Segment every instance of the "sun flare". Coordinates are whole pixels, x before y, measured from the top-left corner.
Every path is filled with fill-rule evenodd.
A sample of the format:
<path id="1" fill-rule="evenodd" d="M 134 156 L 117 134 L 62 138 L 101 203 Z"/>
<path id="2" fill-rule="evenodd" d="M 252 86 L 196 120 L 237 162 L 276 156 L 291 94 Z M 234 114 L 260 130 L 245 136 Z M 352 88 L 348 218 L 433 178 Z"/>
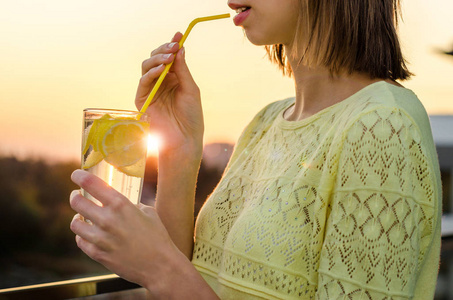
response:
<path id="1" fill-rule="evenodd" d="M 147 146 L 147 155 L 150 156 L 158 156 L 158 150 L 161 143 L 161 142 L 160 138 L 157 135 L 151 134 L 148 135 Z"/>

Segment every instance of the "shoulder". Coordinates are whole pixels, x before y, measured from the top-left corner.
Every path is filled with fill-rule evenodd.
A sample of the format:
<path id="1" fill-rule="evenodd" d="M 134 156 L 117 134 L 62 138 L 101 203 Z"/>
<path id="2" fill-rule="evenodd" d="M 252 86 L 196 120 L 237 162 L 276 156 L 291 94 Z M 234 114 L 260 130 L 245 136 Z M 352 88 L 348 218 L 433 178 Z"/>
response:
<path id="1" fill-rule="evenodd" d="M 364 99 L 358 100 L 357 106 L 353 108 L 354 114 L 341 134 L 342 140 L 342 146 L 337 148 L 341 151 L 341 164 L 347 165 L 346 169 L 352 172 L 357 171 L 357 181 L 366 173 L 367 178 L 362 180 L 365 186 L 388 187 L 396 184 L 400 187 L 404 184 L 398 180 L 409 182 L 409 178 L 413 176 L 413 182 L 419 182 L 411 187 L 420 187 L 420 193 L 428 197 L 431 204 L 440 194 L 440 177 L 436 151 L 427 114 L 420 102 L 412 91 L 402 88 L 396 87 L 386 84 L 368 94 Z M 369 171 L 364 172 L 363 167 Z"/>
<path id="2" fill-rule="evenodd" d="M 344 135 L 352 137 L 363 138 L 363 134 L 369 132 L 369 137 L 381 140 L 389 140 L 394 136 L 402 137 L 404 133 L 405 138 L 410 137 L 418 143 L 422 137 L 426 138 L 425 144 L 433 145 L 431 129 L 428 116 L 422 104 L 416 95 L 410 90 L 403 87 L 395 86 L 385 82 L 379 82 L 364 89 L 357 94 L 355 99 L 345 108 L 346 112 L 342 114 L 345 118 L 343 120 Z M 400 132 L 404 129 L 405 132 Z"/>
<path id="3" fill-rule="evenodd" d="M 348 113 L 342 113 L 339 122 L 336 145 L 336 151 L 341 158 L 341 162 L 354 165 L 360 162 L 374 168 L 382 168 L 378 173 L 383 174 L 392 168 L 398 170 L 404 165 L 410 165 L 415 169 L 420 169 L 415 174 L 421 170 L 425 175 L 429 174 L 428 178 L 438 186 L 440 179 L 436 148 L 433 139 L 429 119 L 423 106 L 414 93 L 407 89 L 386 84 L 380 84 L 349 104 L 345 109 Z M 383 177 L 375 182 L 385 181 L 387 177 Z"/>

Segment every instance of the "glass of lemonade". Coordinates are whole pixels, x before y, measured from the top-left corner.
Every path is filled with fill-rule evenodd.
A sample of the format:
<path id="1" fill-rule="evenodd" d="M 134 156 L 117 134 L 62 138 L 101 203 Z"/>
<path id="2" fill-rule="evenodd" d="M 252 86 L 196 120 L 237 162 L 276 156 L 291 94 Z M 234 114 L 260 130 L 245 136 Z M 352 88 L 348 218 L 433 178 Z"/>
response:
<path id="1" fill-rule="evenodd" d="M 99 177 L 116 190 L 121 193 L 133 203 L 138 204 L 140 200 L 145 169 L 147 150 L 147 142 L 149 131 L 149 123 L 147 115 L 136 111 L 130 111 L 103 109 L 84 109 L 83 116 L 82 157 L 82 168 Z M 89 199 L 101 206 L 100 202 L 93 197 L 88 192 L 82 190 L 82 194 Z"/>

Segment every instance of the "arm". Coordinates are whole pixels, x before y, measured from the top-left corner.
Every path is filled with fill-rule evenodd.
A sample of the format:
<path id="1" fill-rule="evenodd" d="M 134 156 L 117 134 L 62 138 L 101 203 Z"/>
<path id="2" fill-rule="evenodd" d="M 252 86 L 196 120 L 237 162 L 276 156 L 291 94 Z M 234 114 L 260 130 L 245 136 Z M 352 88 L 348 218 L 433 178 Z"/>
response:
<path id="1" fill-rule="evenodd" d="M 346 134 L 339 163 L 337 179 L 332 196 L 331 209 L 327 224 L 319 268 L 317 299 L 337 299 L 345 296 L 355 299 L 412 299 L 419 278 L 429 252 L 440 251 L 432 246 L 439 237 L 434 235 L 438 222 L 439 196 L 436 191 L 437 184 L 434 174 L 434 165 L 429 160 L 420 141 L 418 128 L 402 111 L 386 109 L 379 109 L 359 118 Z M 425 289 L 433 289 L 435 285 L 435 276 L 428 282 L 424 282 Z M 437 268 L 437 264 L 430 267 Z"/>
<path id="2" fill-rule="evenodd" d="M 187 258 L 191 259 L 193 250 L 194 220 L 194 203 L 196 183 L 201 157 L 188 155 L 184 152 L 173 152 L 167 153 L 159 153 L 159 160 L 158 185 L 157 193 L 156 210 L 159 216 L 173 240 L 180 250 L 185 254 Z"/>
<path id="3" fill-rule="evenodd" d="M 201 159 L 204 128 L 200 92 L 190 73 L 184 58 L 184 49 L 178 50 L 178 41 L 182 38 L 182 33 L 177 33 L 170 43 L 163 45 L 152 52 L 151 57 L 142 63 L 142 76 L 137 90 L 136 101 L 136 106 L 140 109 L 147 98 L 157 79 L 163 70 L 165 65 L 174 60 L 174 64 L 159 89 L 152 103 L 146 112 L 150 117 L 150 129 L 157 133 L 163 142 L 159 150 L 159 165 L 156 207 L 157 212 L 173 241 L 182 252 L 190 259 L 192 255 L 194 222 L 194 201 L 196 181 Z"/>
<path id="4" fill-rule="evenodd" d="M 95 204 L 81 195 L 79 191 L 74 191 L 70 198 L 71 207 L 78 213 L 71 223 L 71 230 L 75 233 L 78 246 L 89 256 L 120 276 L 147 288 L 155 299 L 180 299 L 189 297 L 195 299 L 216 299 L 216 295 L 190 262 L 193 244 L 193 208 L 195 184 L 201 158 L 203 134 L 203 117 L 201 107 L 200 93 L 190 74 L 184 59 L 184 51 L 178 51 L 177 41 L 183 36 L 179 33 L 168 43 L 153 51 L 151 57 L 142 64 L 142 76 L 137 90 L 136 103 L 138 109 L 142 106 L 157 79 L 167 64 L 174 60 L 174 64 L 146 113 L 151 117 L 150 129 L 160 135 L 162 142 L 159 152 L 159 183 L 156 209 L 142 205 L 138 207 L 97 177 L 84 171 L 75 171 L 72 176 L 73 181 L 92 195 L 102 203 L 102 207 Z M 80 215 L 89 219 L 91 224 L 82 221 Z"/>

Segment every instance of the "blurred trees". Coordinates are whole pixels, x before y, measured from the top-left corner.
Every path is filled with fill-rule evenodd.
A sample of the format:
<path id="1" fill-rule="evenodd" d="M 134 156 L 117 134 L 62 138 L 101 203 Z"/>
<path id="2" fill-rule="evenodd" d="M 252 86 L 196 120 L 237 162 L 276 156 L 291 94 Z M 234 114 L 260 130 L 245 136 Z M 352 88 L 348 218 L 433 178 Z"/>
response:
<path id="1" fill-rule="evenodd" d="M 70 181 L 70 173 L 79 166 L 75 163 L 62 163 L 51 165 L 39 160 L 31 160 L 21 161 L 12 157 L 0 158 L 0 218 L 1 222 L 0 233 L 0 255 L 17 252 L 24 249 L 31 250 L 43 249 L 53 254 L 61 254 L 74 250 L 73 243 L 74 239 L 68 228 L 68 223 L 74 214 L 68 204 L 68 194 L 77 187 Z"/>

